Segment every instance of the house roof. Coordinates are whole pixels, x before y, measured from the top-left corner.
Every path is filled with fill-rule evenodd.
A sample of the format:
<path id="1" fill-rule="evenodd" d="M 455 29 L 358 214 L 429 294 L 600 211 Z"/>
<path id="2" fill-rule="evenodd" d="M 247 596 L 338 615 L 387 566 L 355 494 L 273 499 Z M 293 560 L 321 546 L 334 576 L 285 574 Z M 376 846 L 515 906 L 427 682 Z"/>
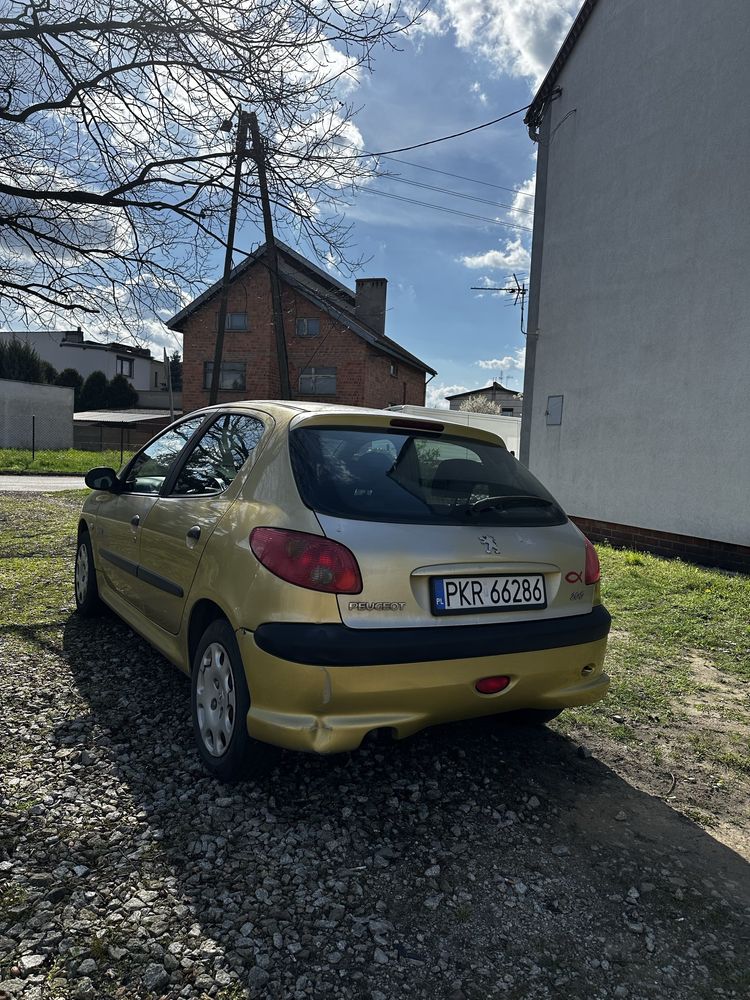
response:
<path id="1" fill-rule="evenodd" d="M 149 348 L 115 342 L 102 342 L 83 339 L 67 339 L 68 335 L 81 335 L 80 329 L 78 330 L 52 330 L 0 331 L 0 337 L 20 338 L 28 341 L 29 337 L 33 338 L 46 336 L 60 347 L 115 352 L 158 361 L 152 357 Z"/>
<path id="2" fill-rule="evenodd" d="M 492 385 L 466 391 L 450 395 L 443 397 L 449 400 L 454 399 L 466 398 L 482 394 L 500 392 L 506 393 L 510 396 L 516 398 L 522 398 L 522 394 L 503 386 L 497 382 L 493 382 Z"/>
<path id="3" fill-rule="evenodd" d="M 305 297 L 376 349 L 383 352 L 432 375 L 436 374 L 435 370 L 390 338 L 373 330 L 355 316 L 356 296 L 353 291 L 322 269 L 285 244 L 276 240 L 280 276 L 284 282 L 301 292 Z M 185 322 L 191 315 L 219 293 L 222 280 L 218 280 L 166 323 L 170 329 L 180 330 Z M 265 253 L 267 247 L 263 244 L 230 273 L 230 282 L 242 277 Z"/>
<path id="4" fill-rule="evenodd" d="M 125 409 L 123 410 L 102 410 L 80 411 L 74 413 L 73 418 L 74 422 L 112 424 L 134 424 L 161 419 L 170 419 L 170 410 Z M 182 410 L 175 410 L 175 417 L 182 415 Z"/>
<path id="5" fill-rule="evenodd" d="M 538 89 L 524 119 L 530 130 L 539 128 L 545 109 L 550 97 L 555 89 L 558 78 L 589 18 L 598 0 L 584 0 L 580 9 L 547 74 Z"/>

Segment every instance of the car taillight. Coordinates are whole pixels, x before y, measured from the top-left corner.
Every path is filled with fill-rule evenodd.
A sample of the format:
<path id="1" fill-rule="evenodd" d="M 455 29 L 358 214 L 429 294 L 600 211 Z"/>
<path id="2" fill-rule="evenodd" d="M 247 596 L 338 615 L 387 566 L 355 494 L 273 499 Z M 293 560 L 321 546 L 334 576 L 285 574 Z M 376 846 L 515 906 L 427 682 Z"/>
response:
<path id="1" fill-rule="evenodd" d="M 601 576 L 599 559 L 595 548 L 588 538 L 584 537 L 585 545 L 585 585 L 591 585 L 597 583 Z"/>
<path id="2" fill-rule="evenodd" d="M 260 527 L 253 530 L 249 538 L 251 549 L 262 565 L 275 575 L 286 581 L 307 589 L 332 593 L 355 594 L 362 590 L 361 574 L 354 555 L 344 545 L 321 536 L 285 529 Z"/>

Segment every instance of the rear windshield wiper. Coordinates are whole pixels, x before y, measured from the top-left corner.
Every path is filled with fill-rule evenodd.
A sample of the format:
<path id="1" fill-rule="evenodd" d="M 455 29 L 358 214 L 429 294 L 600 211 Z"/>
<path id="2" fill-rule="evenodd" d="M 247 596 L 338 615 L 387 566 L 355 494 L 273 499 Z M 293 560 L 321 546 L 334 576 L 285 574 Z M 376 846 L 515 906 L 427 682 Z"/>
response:
<path id="1" fill-rule="evenodd" d="M 473 516 L 492 509 L 507 509 L 515 506 L 522 507 L 536 506 L 543 507 L 552 507 L 556 506 L 553 501 L 543 497 L 526 495 L 507 495 L 503 496 L 495 496 L 482 498 L 468 505 L 465 509 L 465 513 Z"/>

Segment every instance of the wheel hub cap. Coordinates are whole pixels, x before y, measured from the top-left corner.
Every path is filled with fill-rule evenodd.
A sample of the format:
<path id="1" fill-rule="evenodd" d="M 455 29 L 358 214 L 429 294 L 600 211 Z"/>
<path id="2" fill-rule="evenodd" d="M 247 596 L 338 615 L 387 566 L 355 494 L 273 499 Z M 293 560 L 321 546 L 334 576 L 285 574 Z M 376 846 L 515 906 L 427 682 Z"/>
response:
<path id="1" fill-rule="evenodd" d="M 204 745 L 212 756 L 220 757 L 227 751 L 234 729 L 236 709 L 236 697 L 233 671 L 229 654 L 220 643 L 211 643 L 205 650 L 199 667 L 196 688 L 196 701 L 198 724 Z"/>
<path id="2" fill-rule="evenodd" d="M 79 603 L 83 603 L 85 599 L 88 586 L 89 574 L 89 560 L 87 548 L 85 544 L 81 544 L 78 549 L 75 568 L 75 589 L 77 598 Z"/>

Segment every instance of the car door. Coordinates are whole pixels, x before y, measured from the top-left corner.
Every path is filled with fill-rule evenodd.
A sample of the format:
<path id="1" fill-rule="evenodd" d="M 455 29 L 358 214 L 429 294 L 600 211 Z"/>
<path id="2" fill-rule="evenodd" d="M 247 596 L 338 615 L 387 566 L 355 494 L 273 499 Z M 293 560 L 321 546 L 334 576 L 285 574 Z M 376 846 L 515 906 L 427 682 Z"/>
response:
<path id="1" fill-rule="evenodd" d="M 129 604 L 139 608 L 143 602 L 143 585 L 138 576 L 140 534 L 142 526 L 155 503 L 162 487 L 175 462 L 205 419 L 204 415 L 189 418 L 170 428 L 154 439 L 132 459 L 123 473 L 119 492 L 98 493 L 95 532 L 97 565 L 106 585 Z"/>
<path id="2" fill-rule="evenodd" d="M 142 610 L 153 622 L 174 635 L 179 631 L 185 605 L 199 562 L 214 529 L 232 504 L 234 495 L 229 488 L 243 465 L 250 459 L 264 432 L 264 424 L 258 416 L 225 412 L 206 427 L 192 449 L 186 454 L 149 513 L 142 528 L 139 555 L 139 577 L 151 589 Z"/>

